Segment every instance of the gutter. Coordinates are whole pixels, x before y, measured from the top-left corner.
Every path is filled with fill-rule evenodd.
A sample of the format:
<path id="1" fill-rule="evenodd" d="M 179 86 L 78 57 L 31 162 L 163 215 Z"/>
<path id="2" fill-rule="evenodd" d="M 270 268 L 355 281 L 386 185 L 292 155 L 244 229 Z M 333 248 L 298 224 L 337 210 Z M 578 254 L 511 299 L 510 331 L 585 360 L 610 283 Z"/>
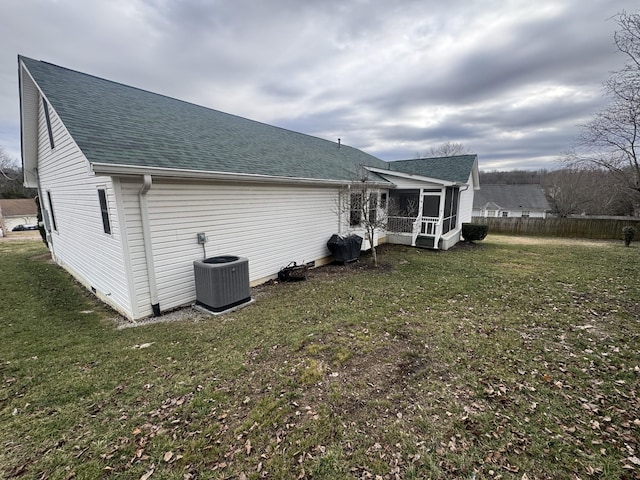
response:
<path id="1" fill-rule="evenodd" d="M 318 179 L 302 177 L 275 176 L 258 174 L 233 173 L 217 171 L 209 171 L 140 166 L 136 166 L 117 164 L 91 163 L 91 168 L 94 174 L 98 175 L 123 176 L 141 176 L 152 175 L 156 177 L 171 178 L 214 180 L 257 183 L 272 183 L 323 186 L 342 186 L 350 184 L 353 180 L 340 180 Z M 394 184 L 390 182 L 370 182 L 371 185 L 388 188 Z"/>
<path id="2" fill-rule="evenodd" d="M 143 175 L 143 184 L 139 192 L 139 200 L 141 216 L 143 240 L 150 291 L 151 305 L 153 316 L 156 317 L 160 315 L 160 310 L 157 285 L 155 269 L 153 257 L 153 247 L 150 223 L 148 210 L 147 195 L 152 186 L 152 175 Z"/>

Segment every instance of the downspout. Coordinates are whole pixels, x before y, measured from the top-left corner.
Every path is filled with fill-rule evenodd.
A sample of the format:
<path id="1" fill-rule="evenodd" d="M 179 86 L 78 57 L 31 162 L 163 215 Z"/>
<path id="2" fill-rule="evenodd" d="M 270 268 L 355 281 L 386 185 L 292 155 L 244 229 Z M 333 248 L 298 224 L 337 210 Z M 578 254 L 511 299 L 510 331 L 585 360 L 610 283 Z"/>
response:
<path id="1" fill-rule="evenodd" d="M 152 187 L 152 175 L 143 175 L 143 184 L 139 192 L 139 198 L 141 217 L 143 240 L 149 283 L 151 302 L 151 306 L 154 318 L 160 315 L 160 310 L 154 262 L 153 257 L 153 248 L 147 200 L 147 193 Z"/>

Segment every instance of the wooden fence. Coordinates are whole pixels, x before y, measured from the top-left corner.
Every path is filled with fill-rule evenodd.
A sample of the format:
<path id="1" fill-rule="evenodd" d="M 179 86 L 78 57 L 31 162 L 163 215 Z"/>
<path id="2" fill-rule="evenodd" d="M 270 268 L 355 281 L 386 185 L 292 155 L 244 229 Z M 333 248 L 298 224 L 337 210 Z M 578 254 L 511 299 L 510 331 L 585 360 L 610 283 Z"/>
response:
<path id="1" fill-rule="evenodd" d="M 597 218 L 591 217 L 551 218 L 498 218 L 472 217 L 472 223 L 489 225 L 489 233 L 504 233 L 521 235 L 579 238 L 594 239 L 623 239 L 622 229 L 626 226 L 633 226 L 636 231 L 636 240 L 640 240 L 640 218 L 636 217 Z"/>

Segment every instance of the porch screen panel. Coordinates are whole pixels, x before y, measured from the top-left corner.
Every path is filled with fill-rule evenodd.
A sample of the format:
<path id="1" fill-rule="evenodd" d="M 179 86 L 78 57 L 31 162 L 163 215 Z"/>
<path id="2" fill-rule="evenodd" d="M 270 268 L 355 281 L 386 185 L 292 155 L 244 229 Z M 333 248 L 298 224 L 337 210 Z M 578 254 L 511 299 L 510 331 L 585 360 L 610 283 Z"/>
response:
<path id="1" fill-rule="evenodd" d="M 444 234 L 456 228 L 457 222 L 457 216 L 459 200 L 459 188 L 455 187 L 447 187 L 445 195 L 445 203 L 442 234 Z"/>
<path id="2" fill-rule="evenodd" d="M 389 194 L 389 214 L 404 217 L 412 217 L 414 218 L 418 216 L 418 210 L 420 191 L 418 190 L 405 190 L 401 191 L 391 191 Z"/>
<path id="3" fill-rule="evenodd" d="M 426 195 L 423 198 L 423 208 L 422 217 L 439 217 L 440 196 Z"/>

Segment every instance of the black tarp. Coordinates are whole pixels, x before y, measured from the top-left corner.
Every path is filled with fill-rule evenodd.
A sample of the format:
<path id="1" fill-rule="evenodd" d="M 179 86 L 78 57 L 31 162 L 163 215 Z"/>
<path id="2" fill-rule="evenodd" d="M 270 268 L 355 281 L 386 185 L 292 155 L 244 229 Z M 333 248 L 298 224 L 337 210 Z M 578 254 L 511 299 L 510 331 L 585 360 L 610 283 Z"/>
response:
<path id="1" fill-rule="evenodd" d="M 346 263 L 359 259 L 363 238 L 355 234 L 344 236 L 334 234 L 327 243 L 328 248 L 337 262 Z"/>

